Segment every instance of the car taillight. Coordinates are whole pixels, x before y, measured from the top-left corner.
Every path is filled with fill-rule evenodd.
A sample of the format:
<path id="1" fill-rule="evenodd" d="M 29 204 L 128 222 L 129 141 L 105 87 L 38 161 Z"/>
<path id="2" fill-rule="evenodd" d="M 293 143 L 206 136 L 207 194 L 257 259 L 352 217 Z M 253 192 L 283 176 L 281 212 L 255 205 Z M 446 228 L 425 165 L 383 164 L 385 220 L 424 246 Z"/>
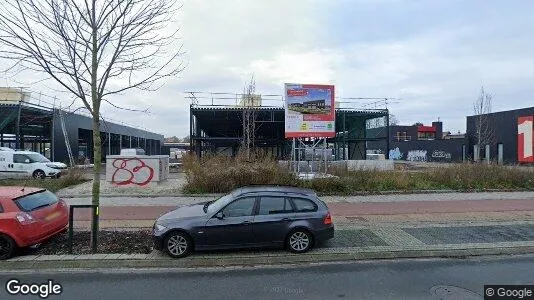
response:
<path id="1" fill-rule="evenodd" d="M 332 222 L 331 213 L 330 215 L 329 211 L 324 219 L 324 223 L 325 225 L 329 225 L 333 223 Z"/>
<path id="2" fill-rule="evenodd" d="M 16 218 L 18 222 L 22 225 L 30 224 L 34 222 L 36 222 L 35 221 L 31 215 L 25 212 L 19 212 L 21 213 L 17 213 Z"/>

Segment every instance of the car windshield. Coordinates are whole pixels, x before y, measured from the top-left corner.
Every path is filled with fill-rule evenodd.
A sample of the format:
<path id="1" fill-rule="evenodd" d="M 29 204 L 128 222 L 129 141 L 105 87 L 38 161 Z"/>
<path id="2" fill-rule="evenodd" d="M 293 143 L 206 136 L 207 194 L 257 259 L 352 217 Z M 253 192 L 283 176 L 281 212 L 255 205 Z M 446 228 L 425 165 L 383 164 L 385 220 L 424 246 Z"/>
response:
<path id="1" fill-rule="evenodd" d="M 35 210 L 58 202 L 58 199 L 56 195 L 49 191 L 45 190 L 40 192 L 35 193 L 15 199 L 15 202 L 19 208 L 23 211 L 27 212 Z"/>
<path id="2" fill-rule="evenodd" d="M 228 204 L 232 199 L 231 195 L 229 194 L 228 194 L 216 200 L 208 205 L 207 209 L 207 213 L 214 213 L 218 211 Z"/>
<path id="3" fill-rule="evenodd" d="M 42 162 L 44 163 L 49 162 L 51 161 L 44 156 L 40 154 L 36 153 L 33 154 L 26 154 L 26 155 L 30 160 L 32 162 Z"/>

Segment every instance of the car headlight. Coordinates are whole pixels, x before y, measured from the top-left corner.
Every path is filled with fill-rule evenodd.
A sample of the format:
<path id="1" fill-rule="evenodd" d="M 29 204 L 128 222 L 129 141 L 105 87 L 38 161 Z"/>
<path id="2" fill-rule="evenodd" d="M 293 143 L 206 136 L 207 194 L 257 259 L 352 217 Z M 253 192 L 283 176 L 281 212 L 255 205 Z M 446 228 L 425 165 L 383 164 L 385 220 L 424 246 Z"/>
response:
<path id="1" fill-rule="evenodd" d="M 154 227 L 155 231 L 162 231 L 168 228 L 164 226 L 159 224 L 155 224 Z"/>

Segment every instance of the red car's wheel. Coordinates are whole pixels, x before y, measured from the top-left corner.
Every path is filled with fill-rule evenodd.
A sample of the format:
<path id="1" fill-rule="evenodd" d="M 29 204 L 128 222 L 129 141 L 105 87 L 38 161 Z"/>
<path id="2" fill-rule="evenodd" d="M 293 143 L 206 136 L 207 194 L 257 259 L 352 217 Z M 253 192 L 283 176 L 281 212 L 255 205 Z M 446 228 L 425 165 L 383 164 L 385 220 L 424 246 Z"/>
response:
<path id="1" fill-rule="evenodd" d="M 0 260 L 8 259 L 9 258 L 13 255 L 15 248 L 15 243 L 9 236 L 2 234 L 0 234 Z"/>

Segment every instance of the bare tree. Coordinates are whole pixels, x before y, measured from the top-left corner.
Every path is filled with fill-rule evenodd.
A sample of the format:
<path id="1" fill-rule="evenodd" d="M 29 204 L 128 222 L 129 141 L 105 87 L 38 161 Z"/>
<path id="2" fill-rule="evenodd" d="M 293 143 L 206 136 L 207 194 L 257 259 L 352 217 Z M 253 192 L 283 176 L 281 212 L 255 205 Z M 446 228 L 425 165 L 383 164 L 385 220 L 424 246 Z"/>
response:
<path id="1" fill-rule="evenodd" d="M 473 138 L 476 146 L 474 151 L 479 153 L 474 153 L 474 159 L 477 160 L 480 156 L 480 151 L 488 145 L 492 146 L 491 145 L 494 141 L 494 129 L 489 118 L 489 114 L 492 112 L 492 108 L 493 96 L 487 92 L 482 85 L 478 98 L 474 101 L 473 106 L 473 110 L 475 117 L 475 130 Z"/>
<path id="2" fill-rule="evenodd" d="M 247 160 L 251 158 L 251 149 L 253 149 L 255 145 L 256 124 L 256 120 L 255 107 L 258 103 L 256 103 L 255 87 L 256 85 L 253 75 L 250 80 L 246 85 L 244 89 L 243 96 L 243 103 L 244 107 L 242 125 L 243 123 L 243 130 L 242 149 L 244 149 Z"/>
<path id="3" fill-rule="evenodd" d="M 111 96 L 131 89 L 154 90 L 159 88 L 160 80 L 178 74 L 183 67 L 176 61 L 181 52 L 180 47 L 173 47 L 176 40 L 176 31 L 169 31 L 168 27 L 178 8 L 174 0 L 3 0 L 0 9 L 0 56 L 12 62 L 6 71 L 20 71 L 27 70 L 40 72 L 56 82 L 76 99 L 80 100 L 92 116 L 94 167 L 92 194 L 93 213 L 92 232 L 92 243 L 95 250 L 97 244 L 101 159 L 100 114 L 102 101 L 120 108 Z"/>

